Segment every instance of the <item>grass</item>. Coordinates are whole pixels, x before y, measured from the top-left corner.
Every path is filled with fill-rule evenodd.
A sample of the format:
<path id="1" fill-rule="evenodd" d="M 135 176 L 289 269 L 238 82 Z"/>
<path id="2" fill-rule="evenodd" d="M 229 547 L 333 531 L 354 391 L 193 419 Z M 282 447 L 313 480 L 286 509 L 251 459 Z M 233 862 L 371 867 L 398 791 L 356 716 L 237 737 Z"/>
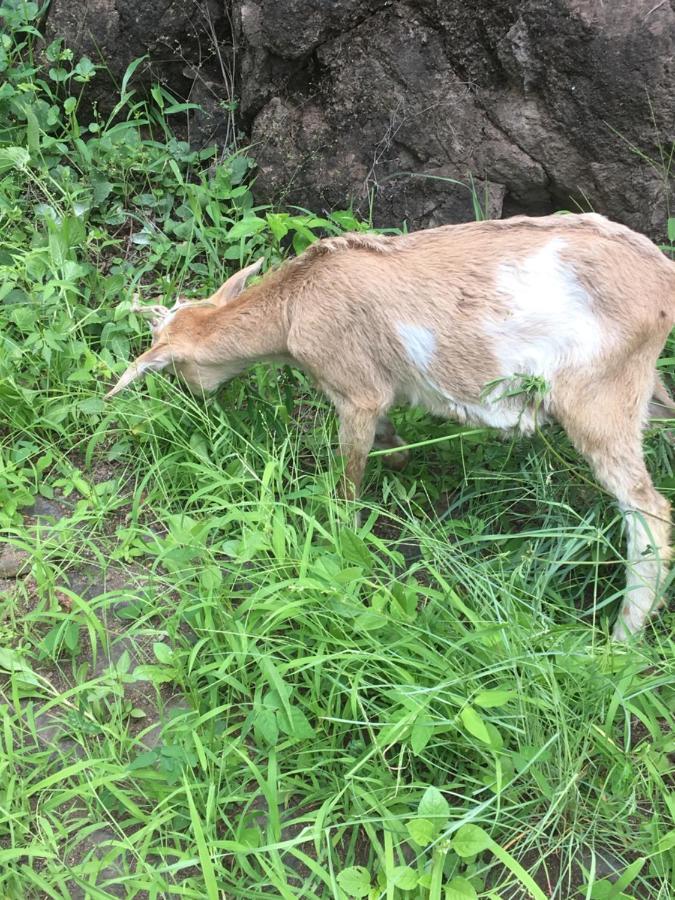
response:
<path id="1" fill-rule="evenodd" d="M 174 138 L 170 122 L 186 108 L 158 86 L 147 101 L 135 96 L 130 66 L 115 114 L 84 125 L 77 120 L 81 94 L 95 69 L 56 42 L 45 51 L 52 67 L 39 69 L 33 59 L 35 4 L 3 0 L 0 105 L 0 409 L 0 526 L 7 546 L 30 552 L 28 575 L 3 583 L 0 641 L 0 897 L 203 897 L 542 898 L 670 898 L 675 878 L 673 767 L 674 683 L 672 612 L 667 612 L 634 647 L 611 645 L 606 638 L 623 587 L 623 536 L 619 514 L 558 430 L 515 443 L 432 419 L 415 410 L 398 411 L 397 427 L 416 448 L 406 472 L 392 476 L 373 453 L 360 527 L 347 504 L 335 500 L 334 420 L 325 402 L 297 372 L 261 368 L 227 385 L 217 400 L 199 403 L 164 378 L 152 378 L 111 406 L 100 397 L 146 340 L 143 327 L 127 310 L 132 294 L 204 296 L 237 267 L 264 252 L 268 265 L 326 232 L 368 227 L 344 211 L 327 217 L 254 205 L 247 156 L 195 152 Z M 672 451 L 662 431 L 647 436 L 649 465 L 661 490 L 673 496 Z M 26 514 L 35 499 L 60 513 L 52 520 Z M 673 373 L 672 340 L 662 366 Z"/>

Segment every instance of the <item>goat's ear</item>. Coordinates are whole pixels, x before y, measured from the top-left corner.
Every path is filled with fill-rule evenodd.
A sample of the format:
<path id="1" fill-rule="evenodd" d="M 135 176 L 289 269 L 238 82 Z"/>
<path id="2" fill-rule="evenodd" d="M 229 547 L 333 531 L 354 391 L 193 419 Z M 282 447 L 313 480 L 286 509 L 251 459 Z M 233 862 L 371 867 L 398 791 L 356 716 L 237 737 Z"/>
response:
<path id="1" fill-rule="evenodd" d="M 144 376 L 150 371 L 161 371 L 173 362 L 173 356 L 166 344 L 159 344 L 139 356 L 125 371 L 115 386 L 105 395 L 104 399 L 109 399 L 123 390 L 133 381 Z"/>
<path id="2" fill-rule="evenodd" d="M 161 304 L 145 305 L 141 304 L 139 298 L 139 293 L 134 293 L 130 308 L 130 312 L 134 313 L 145 319 L 150 321 L 151 328 L 153 333 L 161 327 L 169 314 L 170 310 Z"/>
<path id="3" fill-rule="evenodd" d="M 263 264 L 264 259 L 262 257 L 255 262 L 229 278 L 208 300 L 215 305 L 224 305 L 238 296 L 244 289 L 247 279 L 257 274 L 260 270 Z"/>

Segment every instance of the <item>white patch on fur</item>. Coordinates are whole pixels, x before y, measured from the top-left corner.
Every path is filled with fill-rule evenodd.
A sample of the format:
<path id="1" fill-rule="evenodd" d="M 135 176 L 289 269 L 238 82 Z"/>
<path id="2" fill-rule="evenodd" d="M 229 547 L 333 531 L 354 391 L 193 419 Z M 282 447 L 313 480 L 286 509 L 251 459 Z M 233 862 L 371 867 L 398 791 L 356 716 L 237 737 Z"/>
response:
<path id="1" fill-rule="evenodd" d="M 422 326 L 399 322 L 396 326 L 398 334 L 402 341 L 409 359 L 421 373 L 427 372 L 437 345 L 436 337 L 431 329 Z"/>
<path id="2" fill-rule="evenodd" d="M 560 259 L 560 251 L 566 244 L 557 236 L 531 256 L 519 263 L 502 263 L 498 268 L 496 286 L 497 293 L 507 299 L 504 318 L 486 323 L 486 331 L 494 338 L 494 350 L 502 365 L 504 375 L 527 374 L 551 379 L 557 371 L 568 366 L 584 366 L 591 362 L 601 349 L 602 329 L 592 309 L 592 300 L 569 264 Z"/>
<path id="3" fill-rule="evenodd" d="M 454 397 L 425 375 L 422 383 L 418 383 L 406 392 L 405 398 L 410 405 L 421 405 L 434 415 L 452 419 L 461 424 L 492 427 L 503 430 L 516 429 L 524 434 L 531 434 L 548 420 L 543 408 L 535 414 L 534 410 L 517 399 L 501 400 L 498 392 L 479 403 L 472 403 Z"/>

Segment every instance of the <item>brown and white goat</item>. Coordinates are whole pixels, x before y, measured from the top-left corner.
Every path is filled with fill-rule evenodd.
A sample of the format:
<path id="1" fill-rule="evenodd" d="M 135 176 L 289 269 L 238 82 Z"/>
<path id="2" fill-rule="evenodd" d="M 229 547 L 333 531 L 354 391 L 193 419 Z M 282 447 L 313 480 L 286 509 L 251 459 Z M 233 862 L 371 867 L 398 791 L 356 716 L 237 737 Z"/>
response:
<path id="1" fill-rule="evenodd" d="M 298 366 L 310 374 L 334 404 L 340 419 L 340 441 L 348 479 L 357 495 L 371 446 L 394 447 L 403 445 L 385 414 L 394 403 L 407 402 L 456 420 L 529 433 L 549 418 L 560 423 L 603 487 L 616 497 L 627 521 L 627 587 L 614 638 L 623 639 L 641 628 L 652 611 L 663 602 L 670 549 L 670 505 L 655 489 L 644 462 L 641 437 L 652 402 L 672 417 L 673 403 L 656 373 L 656 361 L 675 322 L 675 266 L 646 238 L 594 214 L 504 220 L 447 226 L 400 236 L 353 234 L 322 240 L 244 290 L 246 279 L 260 269 L 260 261 L 238 273 L 203 303 L 142 308 L 152 320 L 153 346 L 132 364 L 107 396 L 112 396 L 146 372 L 173 369 L 195 393 L 210 392 L 254 363 L 277 360 Z M 504 388 L 504 379 L 543 378 L 548 388 L 542 400 Z"/>

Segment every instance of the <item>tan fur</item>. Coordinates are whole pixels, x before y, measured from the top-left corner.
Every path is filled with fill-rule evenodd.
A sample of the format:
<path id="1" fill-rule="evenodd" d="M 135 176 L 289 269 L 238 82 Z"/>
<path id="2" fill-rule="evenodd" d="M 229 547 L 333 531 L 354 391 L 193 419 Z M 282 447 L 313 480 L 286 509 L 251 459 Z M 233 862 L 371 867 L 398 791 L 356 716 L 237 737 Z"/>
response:
<path id="1" fill-rule="evenodd" d="M 514 219 L 443 227 L 401 236 L 352 234 L 317 242 L 299 257 L 268 273 L 261 282 L 242 290 L 258 263 L 234 276 L 201 307 L 185 304 L 163 314 L 150 307 L 155 343 L 126 372 L 110 396 L 147 371 L 172 367 L 195 392 L 209 392 L 257 361 L 278 360 L 291 363 L 311 374 L 336 407 L 350 493 L 357 496 L 367 456 L 373 445 L 395 449 L 403 444 L 385 415 L 394 402 L 420 403 L 436 414 L 528 432 L 548 418 L 559 421 L 602 485 L 616 497 L 626 514 L 628 533 L 628 574 L 626 600 L 614 634 L 618 639 L 638 630 L 661 601 L 670 551 L 670 504 L 654 488 L 642 457 L 642 434 L 653 396 L 661 408 L 674 409 L 654 366 L 675 321 L 675 266 L 646 238 L 594 214 Z M 547 370 L 548 390 L 543 399 L 499 387 L 501 380 L 540 375 L 538 364 Z M 400 465 L 406 456 L 398 451 L 395 462 Z"/>

